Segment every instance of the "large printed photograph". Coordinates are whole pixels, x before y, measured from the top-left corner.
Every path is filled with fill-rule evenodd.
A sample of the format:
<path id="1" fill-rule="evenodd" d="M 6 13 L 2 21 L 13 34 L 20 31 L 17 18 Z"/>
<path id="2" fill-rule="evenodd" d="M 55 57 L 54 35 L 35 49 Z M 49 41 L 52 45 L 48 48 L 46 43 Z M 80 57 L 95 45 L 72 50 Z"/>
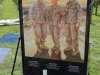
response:
<path id="1" fill-rule="evenodd" d="M 23 21 L 24 42 L 25 51 L 25 55 L 26 57 L 39 58 L 57 60 L 68 61 L 73 62 L 77 62 L 84 63 L 85 43 L 86 24 L 87 6 L 87 0 L 22 0 Z"/>

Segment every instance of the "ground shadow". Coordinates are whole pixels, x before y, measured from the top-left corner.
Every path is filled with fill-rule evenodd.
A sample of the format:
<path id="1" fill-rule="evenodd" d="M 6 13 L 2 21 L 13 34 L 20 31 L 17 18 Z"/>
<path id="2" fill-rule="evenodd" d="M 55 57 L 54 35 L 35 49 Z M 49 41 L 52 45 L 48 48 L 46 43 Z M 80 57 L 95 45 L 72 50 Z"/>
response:
<path id="1" fill-rule="evenodd" d="M 42 50 L 42 53 L 40 53 L 37 51 L 35 55 L 32 57 L 41 58 L 49 59 L 58 60 L 62 60 L 61 55 L 61 51 L 57 54 L 55 54 L 55 50 L 53 50 L 52 49 L 51 58 L 48 52 L 50 50 Z M 66 56 L 66 57 L 65 61 L 78 62 L 83 63 L 85 61 L 81 59 L 81 56 L 79 52 L 76 56 L 72 56 L 72 54 L 73 50 L 69 50 L 71 51 L 66 51 L 68 52 L 64 51 L 64 53 Z"/>
<path id="2" fill-rule="evenodd" d="M 91 23 L 92 26 L 98 26 L 94 23 Z"/>
<path id="3" fill-rule="evenodd" d="M 66 51 L 68 52 L 64 51 L 65 56 L 66 54 L 66 59 L 64 60 L 74 62 L 79 62 L 83 63 L 85 61 L 81 59 L 80 53 L 79 52 L 76 56 L 72 56 L 72 54 L 73 50 L 69 50 L 71 51 Z"/>
<path id="4" fill-rule="evenodd" d="M 33 57 L 41 58 L 50 59 L 50 56 L 48 52 L 50 50 L 42 50 L 42 53 L 40 53 L 37 51 L 35 55 Z"/>
<path id="5" fill-rule="evenodd" d="M 58 60 L 62 60 L 61 57 L 61 51 L 57 54 L 55 54 L 55 50 L 52 50 L 51 59 Z"/>

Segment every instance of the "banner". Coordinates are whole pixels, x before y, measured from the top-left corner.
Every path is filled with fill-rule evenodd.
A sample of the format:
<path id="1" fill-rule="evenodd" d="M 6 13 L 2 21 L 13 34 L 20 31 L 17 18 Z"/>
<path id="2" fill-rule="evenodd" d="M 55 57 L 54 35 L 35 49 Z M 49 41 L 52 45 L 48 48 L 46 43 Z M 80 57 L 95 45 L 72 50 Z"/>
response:
<path id="1" fill-rule="evenodd" d="M 89 42 L 89 36 L 90 16 L 90 4 L 91 0 L 21 0 L 19 1 L 20 17 L 20 22 L 21 26 L 20 27 L 21 31 L 22 49 L 22 53 L 23 71 L 23 75 L 87 75 L 87 69 Z"/>

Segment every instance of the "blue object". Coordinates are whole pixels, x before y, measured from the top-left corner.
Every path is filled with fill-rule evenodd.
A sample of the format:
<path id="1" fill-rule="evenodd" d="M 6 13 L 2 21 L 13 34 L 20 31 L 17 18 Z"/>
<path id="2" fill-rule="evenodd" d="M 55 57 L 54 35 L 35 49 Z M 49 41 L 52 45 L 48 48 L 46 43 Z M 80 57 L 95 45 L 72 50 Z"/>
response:
<path id="1" fill-rule="evenodd" d="M 0 48 L 0 63 L 2 63 L 8 53 L 11 49 L 9 48 Z"/>
<path id="2" fill-rule="evenodd" d="M 18 41 L 18 40 L 20 36 L 19 34 L 8 34 L 4 36 L 5 37 L 0 38 L 0 43 L 4 43 L 11 42 L 12 43 Z"/>

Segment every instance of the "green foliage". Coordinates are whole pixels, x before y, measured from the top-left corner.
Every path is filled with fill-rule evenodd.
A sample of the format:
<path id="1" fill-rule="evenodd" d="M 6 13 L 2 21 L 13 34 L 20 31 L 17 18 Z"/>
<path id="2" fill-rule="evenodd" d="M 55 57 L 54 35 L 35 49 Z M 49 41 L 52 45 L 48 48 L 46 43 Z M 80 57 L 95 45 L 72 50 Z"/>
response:
<path id="1" fill-rule="evenodd" d="M 95 6 L 100 5 L 100 0 L 92 0 L 93 7 L 97 7 Z"/>
<path id="2" fill-rule="evenodd" d="M 0 4 L 1 3 L 5 0 L 0 0 Z"/>
<path id="3" fill-rule="evenodd" d="M 18 4 L 18 0 L 12 0 L 16 3 L 14 4 Z"/>
<path id="4" fill-rule="evenodd" d="M 4 0 L 3 2 L 3 6 L 1 10 L 0 11 L 0 20 L 12 19 L 16 19 L 19 18 L 19 13 L 17 5 L 14 4 L 14 2 L 12 2 L 12 0 L 7 1 L 9 0 Z"/>
<path id="5" fill-rule="evenodd" d="M 95 23 L 100 22 L 100 6 L 98 6 L 98 10 L 97 13 L 99 14 L 95 15 L 95 9 L 92 10 L 92 15 L 93 13 L 92 18 L 92 23 Z"/>
<path id="6" fill-rule="evenodd" d="M 98 15 L 98 9 L 100 5 L 100 0 L 92 0 L 93 11 L 94 9 L 95 11 L 95 15 Z"/>

